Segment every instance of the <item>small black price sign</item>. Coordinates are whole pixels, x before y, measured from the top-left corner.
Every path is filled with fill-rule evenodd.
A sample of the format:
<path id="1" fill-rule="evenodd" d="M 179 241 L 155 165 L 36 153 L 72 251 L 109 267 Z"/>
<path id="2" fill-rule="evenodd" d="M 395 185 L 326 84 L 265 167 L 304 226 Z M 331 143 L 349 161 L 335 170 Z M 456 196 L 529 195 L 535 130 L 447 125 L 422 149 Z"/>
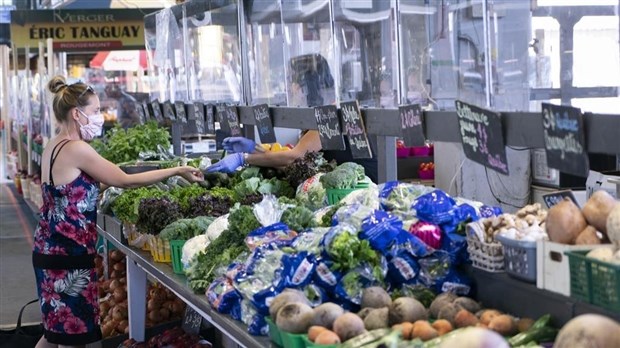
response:
<path id="1" fill-rule="evenodd" d="M 583 177 L 587 177 L 589 173 L 589 158 L 586 151 L 584 126 L 582 114 L 580 109 L 568 106 L 560 106 L 546 103 L 542 103 L 542 119 L 546 154 L 548 167 L 556 169 L 562 172 Z"/>
<path id="2" fill-rule="evenodd" d="M 215 110 L 216 108 L 216 114 L 217 120 L 220 124 L 220 129 L 229 136 L 231 134 L 231 130 L 228 123 L 227 118 L 227 114 L 226 105 L 224 104 L 217 104 Z"/>
<path id="3" fill-rule="evenodd" d="M 217 105 L 217 112 L 218 120 L 223 131 L 233 136 L 241 136 L 241 131 L 238 119 L 236 106 L 232 105 Z"/>
<path id="4" fill-rule="evenodd" d="M 419 104 L 414 104 L 412 105 L 404 105 L 399 107 L 399 112 L 401 123 L 402 136 L 404 141 L 407 146 L 425 146 L 425 138 L 424 134 L 422 110 Z"/>
<path id="5" fill-rule="evenodd" d="M 543 195 L 543 199 L 548 208 L 550 208 L 555 205 L 567 198 L 571 200 L 576 204 L 574 205 L 580 206 L 579 205 L 572 191 L 568 190 L 564 191 L 560 191 L 554 192 L 550 194 Z"/>
<path id="6" fill-rule="evenodd" d="M 194 116 L 197 132 L 197 133 L 201 134 L 205 134 L 204 105 L 200 102 L 194 102 L 193 106 L 194 110 Z"/>
<path id="7" fill-rule="evenodd" d="M 372 158 L 372 155 L 362 116 L 360 111 L 358 101 L 341 102 L 341 110 L 344 132 L 347 136 L 353 158 Z"/>
<path id="8" fill-rule="evenodd" d="M 142 105 L 145 117 L 145 121 L 149 121 L 153 119 L 154 119 L 154 117 L 151 112 L 151 108 L 147 102 L 143 102 Z"/>
<path id="9" fill-rule="evenodd" d="M 163 117 L 161 108 L 160 103 L 156 100 L 151 103 L 154 118 L 158 121 L 156 122 L 163 122 Z"/>
<path id="10" fill-rule="evenodd" d="M 206 134 L 212 135 L 215 134 L 215 123 L 214 112 L 214 108 L 212 104 L 206 104 L 205 107 L 205 124 Z"/>
<path id="11" fill-rule="evenodd" d="M 185 103 L 182 101 L 176 101 L 175 103 L 175 107 L 177 119 L 181 121 L 183 123 L 187 123 L 187 121 L 188 121 L 185 107 Z"/>
<path id="12" fill-rule="evenodd" d="M 176 118 L 175 112 L 172 104 L 170 101 L 166 101 L 163 105 L 163 113 L 165 118 L 174 121 Z"/>
<path id="13" fill-rule="evenodd" d="M 483 165 L 488 168 L 508 176 L 509 172 L 504 141 L 501 114 L 480 108 L 457 100 L 455 103 L 459 124 L 463 148 L 467 158 Z"/>
<path id="14" fill-rule="evenodd" d="M 145 112 L 142 105 L 143 104 L 137 103 L 136 102 L 135 107 L 140 119 L 140 124 L 145 124 L 147 120 L 146 115 L 145 117 Z"/>
<path id="15" fill-rule="evenodd" d="M 182 324 L 182 328 L 186 333 L 198 335 L 200 331 L 202 320 L 202 316 L 189 306 L 187 306 L 185 312 Z"/>
<path id="16" fill-rule="evenodd" d="M 259 136 L 262 143 L 274 143 L 277 141 L 274 129 L 270 115 L 269 108 L 267 104 L 261 104 L 259 105 L 253 106 L 253 112 Z"/>
<path id="17" fill-rule="evenodd" d="M 332 105 L 314 107 L 315 116 L 322 147 L 323 150 L 344 150 L 346 149 L 340 125 L 340 121 L 336 106 Z"/>

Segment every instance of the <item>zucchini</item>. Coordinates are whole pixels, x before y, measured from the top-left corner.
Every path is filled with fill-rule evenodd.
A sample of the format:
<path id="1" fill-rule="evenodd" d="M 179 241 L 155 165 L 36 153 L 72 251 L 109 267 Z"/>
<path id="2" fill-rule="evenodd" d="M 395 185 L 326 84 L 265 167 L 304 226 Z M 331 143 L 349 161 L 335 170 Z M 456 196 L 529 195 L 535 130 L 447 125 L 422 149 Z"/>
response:
<path id="1" fill-rule="evenodd" d="M 534 342 L 537 343 L 546 342 L 550 342 L 554 340 L 558 333 L 558 330 L 549 326 L 545 326 L 541 328 L 533 328 L 523 333 L 518 334 L 507 340 L 512 347 L 521 346 Z"/>
<path id="2" fill-rule="evenodd" d="M 341 348 L 358 348 L 365 345 L 369 344 L 378 340 L 389 334 L 391 330 L 389 329 L 376 329 L 378 330 L 373 330 L 348 340 L 341 345 Z"/>

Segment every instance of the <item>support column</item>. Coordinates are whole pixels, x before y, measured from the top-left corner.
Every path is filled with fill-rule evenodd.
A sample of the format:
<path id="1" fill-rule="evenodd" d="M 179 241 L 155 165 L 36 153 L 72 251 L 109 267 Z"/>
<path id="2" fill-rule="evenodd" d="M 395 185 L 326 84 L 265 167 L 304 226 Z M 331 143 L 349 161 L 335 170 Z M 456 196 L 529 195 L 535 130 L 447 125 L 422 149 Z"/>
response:
<path id="1" fill-rule="evenodd" d="M 129 323 L 129 337 L 139 341 L 144 341 L 145 339 L 146 302 L 147 292 L 147 283 L 146 272 L 142 269 L 132 260 L 126 256 L 127 272 L 128 311 L 129 315 L 128 319 Z"/>

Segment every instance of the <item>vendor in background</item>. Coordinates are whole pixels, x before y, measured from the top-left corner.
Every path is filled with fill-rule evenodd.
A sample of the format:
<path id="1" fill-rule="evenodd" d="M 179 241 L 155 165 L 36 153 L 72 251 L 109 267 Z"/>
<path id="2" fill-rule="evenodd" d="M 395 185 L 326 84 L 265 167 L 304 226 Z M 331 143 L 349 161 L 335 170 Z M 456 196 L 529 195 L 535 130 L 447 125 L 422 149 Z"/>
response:
<path id="1" fill-rule="evenodd" d="M 296 159 L 301 158 L 307 153 L 321 151 L 322 147 L 318 131 L 314 130 L 309 130 L 303 132 L 297 144 L 290 151 L 270 152 L 256 152 L 257 146 L 253 140 L 242 137 L 230 137 L 223 140 L 222 146 L 230 154 L 207 169 L 207 172 L 219 172 L 232 173 L 242 166 L 249 165 L 263 167 L 283 168 L 293 163 Z M 293 81 L 301 86 L 306 95 L 306 105 L 310 107 L 322 105 L 323 101 L 321 94 L 324 89 L 333 87 L 333 77 L 326 60 L 320 54 L 314 54 L 292 58 L 291 67 L 294 76 Z M 354 162 L 363 166 L 368 177 L 374 182 L 378 182 L 378 168 L 376 158 L 368 159 L 353 159 L 350 147 L 345 135 L 346 150 L 340 151 L 330 150 L 323 151 L 324 158 L 329 161 L 333 160 L 340 164 L 346 162 Z M 372 153 L 376 153 L 376 143 L 373 137 L 369 137 Z"/>
<path id="2" fill-rule="evenodd" d="M 108 97 L 116 100 L 118 104 L 117 111 L 117 120 L 123 128 L 128 128 L 140 124 L 140 117 L 136 109 L 137 103 L 136 99 L 124 91 L 122 89 L 117 83 L 106 86 L 105 91 Z"/>

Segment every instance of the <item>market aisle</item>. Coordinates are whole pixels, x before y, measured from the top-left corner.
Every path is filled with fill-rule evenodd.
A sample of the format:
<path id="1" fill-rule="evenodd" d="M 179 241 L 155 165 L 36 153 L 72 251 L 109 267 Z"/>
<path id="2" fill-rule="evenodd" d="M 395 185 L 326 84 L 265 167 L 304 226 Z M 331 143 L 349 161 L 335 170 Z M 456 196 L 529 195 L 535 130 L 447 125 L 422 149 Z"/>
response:
<path id="1" fill-rule="evenodd" d="M 31 250 L 32 237 L 36 222 L 34 216 L 14 188 L 13 184 L 1 183 L 0 188 L 0 326 L 9 325 L 15 325 L 19 311 L 22 305 L 36 298 L 36 289 L 31 262 Z M 27 323 L 32 322 L 40 322 L 40 314 L 36 305 L 30 305 L 24 314 L 23 321 Z"/>

